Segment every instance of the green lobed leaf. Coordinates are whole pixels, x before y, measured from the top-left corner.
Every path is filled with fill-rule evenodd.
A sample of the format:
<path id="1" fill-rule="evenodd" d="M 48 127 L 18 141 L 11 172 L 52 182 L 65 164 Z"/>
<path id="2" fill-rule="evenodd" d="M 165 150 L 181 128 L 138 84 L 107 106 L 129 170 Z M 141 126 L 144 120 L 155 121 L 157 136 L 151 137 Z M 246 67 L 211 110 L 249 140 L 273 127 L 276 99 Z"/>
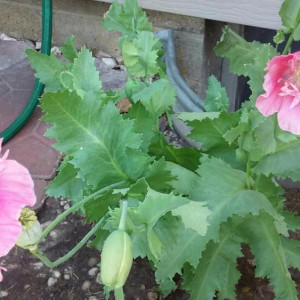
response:
<path id="1" fill-rule="evenodd" d="M 84 190 L 87 186 L 85 182 L 80 178 L 79 179 L 78 171 L 71 163 L 67 162 L 61 166 L 59 174 L 55 178 L 47 187 L 46 191 L 48 196 L 58 198 L 62 197 L 63 198 L 68 198 L 72 199 L 75 203 L 79 201 L 83 198 L 83 194 Z"/>
<path id="2" fill-rule="evenodd" d="M 211 75 L 208 80 L 208 87 L 206 96 L 205 101 L 205 110 L 208 112 L 223 112 L 221 111 L 227 112 L 229 105 L 229 101 L 225 88 L 222 87 L 220 83 L 215 76 Z"/>
<path id="3" fill-rule="evenodd" d="M 259 216 L 251 217 L 240 226 L 241 234 L 248 242 L 255 257 L 256 271 L 256 276 L 261 277 L 268 277 L 275 293 L 276 299 L 289 300 L 298 300 L 295 284 L 292 280 L 289 272 L 284 250 L 280 237 L 275 227 L 273 218 L 265 213 L 261 213 Z"/>
<path id="4" fill-rule="evenodd" d="M 134 121 L 134 131 L 143 135 L 143 141 L 141 147 L 142 150 L 146 152 L 147 151 L 153 137 L 156 132 L 158 132 L 158 122 L 157 117 L 148 112 L 140 101 L 136 103 L 129 109 L 127 116 L 130 119 Z"/>
<path id="5" fill-rule="evenodd" d="M 241 243 L 243 240 L 233 233 L 234 229 L 230 224 L 224 224 L 220 231 L 220 240 L 218 243 L 210 242 L 207 246 L 200 260 L 198 267 L 195 271 L 195 275 L 188 287 L 190 294 L 190 300 L 211 300 L 214 298 L 216 291 L 221 291 L 218 299 L 235 299 L 235 286 L 239 279 L 240 275 L 236 268 L 237 262 L 236 263 L 237 258 L 242 256 L 241 249 Z"/>
<path id="6" fill-rule="evenodd" d="M 32 49 L 26 49 L 25 51 L 27 56 L 29 59 L 31 66 L 36 72 L 35 76 L 45 85 L 45 91 L 55 91 L 64 89 L 60 81 L 60 76 L 61 72 L 65 70 L 66 66 L 60 60 L 56 58 L 55 54 L 53 53 L 49 56 L 36 51 Z"/>
<path id="7" fill-rule="evenodd" d="M 201 155 L 201 151 L 195 148 L 175 148 L 174 146 L 167 143 L 164 134 L 158 134 L 152 141 L 152 143 L 149 148 L 150 155 L 154 156 L 158 159 L 164 156 L 167 161 L 173 162 L 190 170 L 195 171 L 199 163 Z"/>
<path id="8" fill-rule="evenodd" d="M 289 267 L 297 268 L 300 272 L 300 242 L 296 240 L 294 240 L 290 238 L 285 237 L 281 237 L 281 242 L 284 249 L 285 256 L 288 268 Z"/>
<path id="9" fill-rule="evenodd" d="M 170 109 L 172 105 L 176 102 L 176 93 L 174 89 L 169 80 L 163 78 L 158 80 L 154 82 L 148 87 L 138 92 L 133 95 L 132 100 L 136 102 L 140 100 L 145 107 L 147 111 L 154 115 L 158 117 L 165 111 Z"/>
<path id="10" fill-rule="evenodd" d="M 66 153 L 72 157 L 71 162 L 76 168 L 80 169 L 80 174 L 88 184 L 99 188 L 119 181 L 131 179 L 136 180 L 144 171 L 151 161 L 149 157 L 138 149 L 141 144 L 141 140 L 140 135 L 136 134 L 132 129 L 133 123 L 131 120 L 123 120 L 118 110 L 113 103 L 109 103 L 102 109 L 101 102 L 92 97 L 83 99 L 74 92 L 72 94 L 66 91 L 55 93 L 45 93 L 41 100 L 41 106 L 46 115 L 43 119 L 47 122 L 54 125 L 47 132 L 47 136 L 57 140 L 55 148 L 62 152 Z"/>
<path id="11" fill-rule="evenodd" d="M 154 33 L 147 31 L 143 31 L 138 34 L 136 38 L 131 41 L 125 40 L 122 44 L 122 57 L 123 55 L 125 66 L 126 64 L 128 74 L 132 75 L 136 77 L 142 77 L 159 73 L 160 69 L 159 65 L 157 64 L 158 52 L 161 45 L 158 39 L 154 37 Z"/>
<path id="12" fill-rule="evenodd" d="M 138 4 L 137 0 L 125 0 L 124 5 L 116 1 L 113 2 L 109 10 L 106 14 L 104 20 L 102 24 L 107 30 L 113 30 L 129 36 L 135 36 L 137 32 L 144 31 L 152 31 L 152 27 L 151 23 L 149 23 L 146 15 Z"/>
<path id="13" fill-rule="evenodd" d="M 290 28 L 295 28 L 298 24 L 300 20 L 300 4 L 298 0 L 285 0 L 282 5 L 279 13 L 282 21 L 282 23 L 285 27 Z"/>
<path id="14" fill-rule="evenodd" d="M 280 178 L 288 177 L 294 180 L 300 180 L 300 162 L 299 158 L 300 152 L 300 145 L 299 141 L 295 141 L 297 142 L 292 142 L 288 144 L 279 144 L 275 152 L 263 157 L 253 169 L 253 171 L 257 173 L 261 173 L 267 176 L 271 174 L 275 175 Z"/>
<path id="15" fill-rule="evenodd" d="M 105 192 L 104 194 L 94 198 L 94 199 L 85 204 L 84 207 L 88 215 L 87 219 L 89 223 L 90 222 L 97 222 L 110 210 L 108 209 L 112 209 L 117 206 L 122 198 L 123 195 L 120 193 L 116 193 L 112 190 Z"/>
<path id="16" fill-rule="evenodd" d="M 198 142 L 203 143 L 202 148 L 203 151 L 207 151 L 217 146 L 221 146 L 225 148 L 229 146 L 227 142 L 223 136 L 228 130 L 237 125 L 239 121 L 239 113 L 234 113 L 228 114 L 223 112 L 216 118 L 212 119 L 208 118 L 186 122 L 193 128 L 191 132 L 188 137 Z"/>
<path id="17" fill-rule="evenodd" d="M 255 58 L 263 52 L 269 53 L 270 55 L 269 60 L 276 55 L 275 49 L 269 44 L 262 44 L 256 41 L 248 42 L 228 27 L 224 27 L 223 34 L 220 40 L 214 49 L 215 53 L 219 56 L 228 58 L 230 61 L 230 71 L 239 75 L 249 76 L 248 75 L 249 66 L 255 64 Z M 264 68 L 264 65 L 257 65 L 257 71 L 261 71 L 261 68 Z"/>
<path id="18" fill-rule="evenodd" d="M 74 59 L 77 58 L 77 54 L 78 54 L 74 44 L 75 36 L 73 35 L 69 37 L 68 37 L 65 43 L 61 48 L 61 53 L 62 51 L 63 56 L 71 62 L 74 62 Z"/>
<path id="19" fill-rule="evenodd" d="M 211 213 L 211 211 L 206 207 L 204 206 L 207 204 L 200 202 L 193 201 L 191 202 L 176 208 L 172 210 L 172 214 L 175 216 L 179 216 L 184 224 L 185 228 L 189 228 L 195 230 L 198 234 L 203 236 L 206 234 L 209 224 L 207 220 Z"/>
<path id="20" fill-rule="evenodd" d="M 99 73 L 96 68 L 94 64 L 94 59 L 91 52 L 85 47 L 83 47 L 74 60 L 74 63 L 71 70 L 73 86 L 77 93 L 82 97 L 83 97 L 87 94 L 99 99 L 102 93 L 101 89 L 102 85 L 99 77 Z"/>

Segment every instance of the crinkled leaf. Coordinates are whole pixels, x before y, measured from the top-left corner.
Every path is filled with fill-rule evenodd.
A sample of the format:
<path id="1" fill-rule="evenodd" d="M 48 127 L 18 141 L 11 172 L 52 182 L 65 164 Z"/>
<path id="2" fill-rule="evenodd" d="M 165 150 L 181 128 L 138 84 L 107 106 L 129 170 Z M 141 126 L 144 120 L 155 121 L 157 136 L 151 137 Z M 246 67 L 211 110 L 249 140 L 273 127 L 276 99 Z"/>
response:
<path id="1" fill-rule="evenodd" d="M 66 66 L 58 59 L 56 57 L 54 53 L 49 56 L 36 51 L 32 49 L 26 49 L 25 51 L 27 56 L 29 59 L 31 66 L 36 72 L 35 76 L 45 85 L 45 91 L 51 91 L 64 90 L 63 86 L 60 81 L 60 76 L 61 72 L 65 70 Z"/>
<path id="2" fill-rule="evenodd" d="M 200 120 L 196 120 L 187 122 L 189 126 L 193 128 L 191 132 L 188 137 L 196 141 L 203 143 L 202 147 L 203 151 L 207 151 L 216 146 L 220 146 L 228 147 L 228 143 L 223 136 L 226 132 L 237 124 L 239 120 L 239 113 L 233 113 L 229 114 L 225 113 L 221 113 L 218 117 L 213 119 L 207 118 Z"/>
<path id="3" fill-rule="evenodd" d="M 259 277 L 268 277 L 275 293 L 276 299 L 291 300 L 298 300 L 295 284 L 292 280 L 289 272 L 284 250 L 280 237 L 275 227 L 273 218 L 263 212 L 258 216 L 249 218 L 246 222 L 241 225 L 241 234 L 248 242 L 255 257 L 256 271 L 256 275 Z"/>
<path id="4" fill-rule="evenodd" d="M 86 183 L 78 176 L 78 171 L 71 163 L 67 162 L 63 166 L 60 170 L 59 174 L 55 178 L 48 186 L 46 191 L 48 196 L 58 198 L 62 197 L 63 198 L 69 198 L 76 202 L 77 202 L 83 198 L 83 192 L 86 187 Z"/>
<path id="5" fill-rule="evenodd" d="M 137 0 L 125 0 L 124 5 L 123 5 L 116 1 L 112 3 L 109 10 L 105 16 L 105 18 L 102 24 L 107 30 L 112 30 L 117 31 L 125 35 L 134 36 L 137 32 L 144 31 L 152 31 L 152 27 L 151 23 L 149 23 L 146 15 L 138 4 Z"/>
<path id="6" fill-rule="evenodd" d="M 175 216 L 179 216 L 184 224 L 185 228 L 189 228 L 195 230 L 198 234 L 203 236 L 206 234 L 209 224 L 207 220 L 211 213 L 211 212 L 205 205 L 205 203 L 193 201 L 189 203 L 176 208 L 172 210 L 172 214 Z"/>
<path id="7" fill-rule="evenodd" d="M 249 66 L 255 64 L 255 58 L 263 52 L 269 53 L 270 56 L 268 60 L 277 54 L 275 50 L 270 44 L 262 44 L 256 41 L 248 42 L 243 38 L 233 31 L 228 27 L 225 27 L 223 34 L 220 40 L 217 44 L 214 50 L 218 56 L 225 57 L 230 60 L 230 71 L 239 75 L 248 76 Z M 263 65 L 257 65 L 257 71 L 261 71 L 265 66 Z"/>
<path id="8" fill-rule="evenodd" d="M 176 94 L 174 89 L 170 82 L 166 79 L 159 79 L 151 84 L 150 86 L 144 89 L 137 93 L 132 97 L 133 101 L 139 101 L 139 99 L 149 112 L 156 116 L 160 116 L 164 111 L 169 110 L 176 100 Z"/>
<path id="9" fill-rule="evenodd" d="M 205 101 L 205 110 L 209 112 L 218 112 L 216 111 L 223 112 L 221 111 L 227 112 L 229 105 L 229 101 L 225 88 L 222 87 L 220 83 L 215 76 L 211 75 L 209 78 L 208 83 L 208 87 L 206 96 Z"/>
<path id="10" fill-rule="evenodd" d="M 137 150 L 141 144 L 141 140 L 140 135 L 136 134 L 132 129 L 133 123 L 131 120 L 123 120 L 118 110 L 113 103 L 109 103 L 102 109 L 100 101 L 93 98 L 82 99 L 76 93 L 65 92 L 47 93 L 41 98 L 42 108 L 46 114 L 44 118 L 45 121 L 54 125 L 47 132 L 47 136 L 57 140 L 54 148 L 66 153 L 72 157 L 71 162 L 76 168 L 80 169 L 80 174 L 87 182 L 90 185 L 101 187 L 130 178 L 134 180 L 138 178 L 149 164 L 151 160 L 148 156 Z"/>
<path id="11" fill-rule="evenodd" d="M 210 300 L 214 298 L 216 291 L 221 291 L 220 295 L 220 299 L 235 299 L 235 286 L 239 279 L 240 275 L 236 268 L 237 262 L 237 258 L 242 256 L 241 249 L 241 243 L 243 240 L 236 235 L 232 233 L 235 230 L 229 225 L 223 225 L 220 234 L 220 240 L 218 243 L 210 242 L 207 246 L 200 260 L 198 267 L 195 272 L 195 275 L 188 287 L 190 294 L 190 300 Z"/>
<path id="12" fill-rule="evenodd" d="M 125 40 L 122 45 L 122 53 L 127 70 L 130 75 L 134 75 L 136 77 L 141 77 L 149 75 L 158 73 L 161 69 L 157 63 L 158 53 L 160 43 L 158 39 L 154 38 L 153 33 L 148 31 L 143 31 L 138 34 L 136 38 L 131 41 Z"/>
<path id="13" fill-rule="evenodd" d="M 175 148 L 174 146 L 167 143 L 164 135 L 160 134 L 161 135 L 156 135 L 156 137 L 152 142 L 149 148 L 149 153 L 159 159 L 164 156 L 167 161 L 173 162 L 190 170 L 195 171 L 199 163 L 201 155 L 201 151 L 195 148 Z"/>
<path id="14" fill-rule="evenodd" d="M 77 56 L 77 51 L 74 44 L 75 36 L 73 35 L 69 37 L 68 37 L 65 43 L 61 48 L 61 51 L 64 57 L 68 59 L 71 62 L 75 61 L 74 60 Z"/>
<path id="15" fill-rule="evenodd" d="M 90 222 L 97 222 L 107 213 L 109 209 L 113 209 L 114 207 L 118 205 L 122 197 L 122 193 L 117 193 L 115 194 L 113 190 L 111 190 L 93 199 L 83 206 L 88 213 L 88 218 L 86 219 Z"/>
<path id="16" fill-rule="evenodd" d="M 300 4 L 298 0 L 285 0 L 282 5 L 279 13 L 282 21 L 282 24 L 286 27 L 291 28 L 295 28 L 298 24 L 300 20 Z"/>
<path id="17" fill-rule="evenodd" d="M 282 144 L 278 146 L 275 152 L 263 157 L 253 169 L 253 171 L 257 173 L 261 173 L 267 176 L 271 174 L 275 175 L 280 178 L 288 177 L 294 180 L 300 180 L 300 159 L 299 161 L 300 153 L 300 145 L 299 141 L 298 141 L 287 144 Z"/>
<path id="18" fill-rule="evenodd" d="M 290 238 L 285 237 L 281 237 L 281 242 L 284 249 L 285 256 L 288 268 L 289 267 L 297 268 L 300 272 L 300 242 L 296 240 L 294 240 Z"/>

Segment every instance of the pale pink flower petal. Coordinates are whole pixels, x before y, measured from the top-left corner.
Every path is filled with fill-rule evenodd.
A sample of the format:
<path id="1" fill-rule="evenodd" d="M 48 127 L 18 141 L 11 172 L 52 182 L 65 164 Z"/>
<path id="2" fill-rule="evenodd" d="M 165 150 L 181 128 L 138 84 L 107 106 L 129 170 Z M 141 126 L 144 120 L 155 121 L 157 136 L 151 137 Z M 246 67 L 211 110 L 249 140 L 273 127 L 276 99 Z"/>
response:
<path id="1" fill-rule="evenodd" d="M 280 108 L 282 103 L 283 97 L 278 95 L 278 88 L 277 90 L 273 90 L 273 92 L 269 94 L 270 95 L 264 94 L 262 95 L 257 98 L 256 106 L 259 111 L 265 116 L 269 116 L 279 111 Z"/>
<path id="2" fill-rule="evenodd" d="M 290 96 L 290 99 L 284 99 L 284 100 L 280 109 L 277 116 L 278 118 L 279 127 L 284 130 L 292 132 L 293 134 L 300 135 L 300 104 L 297 105 L 292 108 L 291 109 L 291 104 L 293 100 Z"/>
<path id="3" fill-rule="evenodd" d="M 269 116 L 277 112 L 278 122 L 281 129 L 289 131 L 295 134 L 300 134 L 300 51 L 296 52 L 296 53 L 287 55 L 277 56 L 270 60 L 267 65 L 265 79 L 263 87 L 264 87 L 265 93 L 257 98 L 256 105 L 257 109 L 265 116 Z"/>
<path id="4" fill-rule="evenodd" d="M 7 151 L 4 156 L 0 157 L 0 257 L 7 255 L 15 244 L 19 235 L 21 234 L 22 226 L 18 219 L 19 219 L 21 211 L 25 206 L 32 206 L 35 204 L 36 200 L 33 181 L 27 169 L 16 161 L 7 159 L 8 153 Z M 2 139 L 0 139 L 0 152 L 1 148 Z"/>

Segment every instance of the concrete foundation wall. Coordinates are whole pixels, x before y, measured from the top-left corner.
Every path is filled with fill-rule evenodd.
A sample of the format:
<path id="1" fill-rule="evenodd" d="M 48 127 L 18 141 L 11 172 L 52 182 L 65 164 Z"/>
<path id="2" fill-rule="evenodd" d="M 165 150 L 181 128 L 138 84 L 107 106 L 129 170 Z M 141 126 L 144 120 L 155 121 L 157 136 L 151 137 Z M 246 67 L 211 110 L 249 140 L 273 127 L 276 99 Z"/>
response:
<path id="1" fill-rule="evenodd" d="M 119 56 L 119 51 L 117 43 L 118 34 L 104 30 L 101 25 L 104 13 L 109 9 L 109 3 L 97 2 L 90 0 L 53 0 L 53 45 L 60 45 L 65 41 L 66 37 L 74 34 L 77 38 L 77 46 L 87 45 L 91 49 L 96 48 L 108 53 L 115 57 Z M 170 28 L 174 30 L 175 37 L 178 56 L 178 64 L 183 76 L 194 90 L 203 97 L 205 93 L 208 62 L 204 54 L 205 24 L 204 19 L 147 10 L 147 14 L 150 20 L 156 28 Z M 0 0 L 0 30 L 16 38 L 23 38 L 35 40 L 40 40 L 41 36 L 41 0 Z"/>

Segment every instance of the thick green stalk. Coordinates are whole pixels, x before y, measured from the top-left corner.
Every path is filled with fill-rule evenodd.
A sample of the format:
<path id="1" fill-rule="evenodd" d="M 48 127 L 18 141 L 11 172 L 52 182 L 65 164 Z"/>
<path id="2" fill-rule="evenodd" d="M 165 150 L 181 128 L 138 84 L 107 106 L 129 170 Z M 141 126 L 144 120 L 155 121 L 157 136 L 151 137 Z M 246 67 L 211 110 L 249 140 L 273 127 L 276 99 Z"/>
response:
<path id="1" fill-rule="evenodd" d="M 125 298 L 124 299 L 124 294 L 123 287 L 119 288 L 114 290 L 115 295 L 115 299 L 118 300 L 124 300 Z"/>
<path id="2" fill-rule="evenodd" d="M 293 41 L 294 30 L 290 35 L 286 45 L 283 51 L 282 55 L 285 55 L 290 51 L 291 45 Z"/>
<path id="3" fill-rule="evenodd" d="M 36 251 L 32 251 L 32 255 L 33 254 L 38 258 L 48 267 L 53 268 L 65 262 L 78 252 L 83 246 L 90 238 L 101 226 L 105 218 L 104 216 L 85 236 L 74 248 L 65 255 L 62 257 L 53 262 L 48 259 L 43 253 L 38 250 Z"/>
<path id="4" fill-rule="evenodd" d="M 108 190 L 111 189 L 115 188 L 125 183 L 126 183 L 126 181 L 122 181 L 108 186 L 88 196 L 65 211 L 56 218 L 43 232 L 39 240 L 40 243 L 57 225 L 69 215 L 73 212 L 77 210 L 89 201 L 96 197 L 97 196 L 102 194 Z"/>

